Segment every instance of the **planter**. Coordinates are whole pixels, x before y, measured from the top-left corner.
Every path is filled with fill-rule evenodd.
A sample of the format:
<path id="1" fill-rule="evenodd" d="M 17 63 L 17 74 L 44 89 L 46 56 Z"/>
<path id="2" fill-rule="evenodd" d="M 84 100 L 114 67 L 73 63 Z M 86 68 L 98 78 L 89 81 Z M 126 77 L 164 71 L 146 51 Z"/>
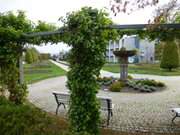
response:
<path id="1" fill-rule="evenodd" d="M 118 51 L 113 51 L 114 55 L 120 58 L 127 58 L 135 55 L 136 53 L 136 51 L 134 50 L 120 50 Z"/>

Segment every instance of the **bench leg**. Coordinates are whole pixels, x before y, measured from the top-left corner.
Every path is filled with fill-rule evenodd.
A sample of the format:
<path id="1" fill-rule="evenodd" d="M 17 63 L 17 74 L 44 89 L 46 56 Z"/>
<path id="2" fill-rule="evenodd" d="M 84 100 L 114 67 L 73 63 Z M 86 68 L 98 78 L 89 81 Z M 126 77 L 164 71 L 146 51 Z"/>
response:
<path id="1" fill-rule="evenodd" d="M 172 124 L 177 116 L 178 118 L 178 116 L 177 112 L 176 115 L 173 117 L 172 122 Z"/>
<path id="2" fill-rule="evenodd" d="M 111 115 L 111 111 L 109 109 L 108 111 L 107 122 L 107 126 L 109 126 L 109 123 Z"/>
<path id="3" fill-rule="evenodd" d="M 111 118 L 113 115 L 113 113 L 111 109 Z"/>
<path id="4" fill-rule="evenodd" d="M 108 111 L 107 124 L 108 127 L 109 125 L 110 118 L 114 115 L 113 114 L 112 110 L 108 110 Z"/>
<path id="5" fill-rule="evenodd" d="M 61 105 L 63 105 L 64 109 L 66 109 L 66 107 L 64 103 L 61 103 L 57 105 L 56 112 L 56 116 L 58 114 L 58 110 Z"/>
<path id="6" fill-rule="evenodd" d="M 66 109 L 66 107 L 64 103 L 60 103 L 64 106 L 64 109 Z"/>
<path id="7" fill-rule="evenodd" d="M 61 104 L 58 104 L 56 110 L 56 116 L 58 114 L 58 110 Z"/>

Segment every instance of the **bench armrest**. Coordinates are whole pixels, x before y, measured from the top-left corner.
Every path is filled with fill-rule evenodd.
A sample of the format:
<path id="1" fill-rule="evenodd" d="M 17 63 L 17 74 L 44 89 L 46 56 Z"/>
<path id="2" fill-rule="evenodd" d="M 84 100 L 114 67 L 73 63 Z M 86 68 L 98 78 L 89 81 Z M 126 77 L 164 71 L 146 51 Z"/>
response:
<path id="1" fill-rule="evenodd" d="M 115 107 L 115 104 L 112 104 L 112 109 L 116 108 Z"/>
<path id="2" fill-rule="evenodd" d="M 51 92 L 55 95 L 60 94 L 65 94 L 70 95 L 70 93 L 68 92 L 64 92 L 55 91 Z"/>
<path id="3" fill-rule="evenodd" d="M 180 114 L 180 108 L 172 108 L 171 111 L 176 113 Z"/>

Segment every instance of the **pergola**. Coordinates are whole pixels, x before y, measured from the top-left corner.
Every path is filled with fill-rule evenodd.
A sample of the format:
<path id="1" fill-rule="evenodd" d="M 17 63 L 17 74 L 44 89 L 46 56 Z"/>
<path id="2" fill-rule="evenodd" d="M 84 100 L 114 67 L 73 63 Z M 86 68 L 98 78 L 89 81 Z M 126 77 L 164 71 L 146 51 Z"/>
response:
<path id="1" fill-rule="evenodd" d="M 147 30 L 149 27 L 154 26 L 157 28 L 158 28 L 157 31 L 160 31 L 160 29 L 167 29 L 180 30 L 180 23 L 177 23 L 173 24 L 137 24 L 121 25 L 110 25 L 106 27 L 102 28 L 103 29 L 109 29 L 126 30 Z M 38 32 L 34 33 L 24 33 L 24 37 L 25 36 L 29 38 L 39 36 L 48 36 L 53 35 L 62 34 L 66 31 L 65 27 L 63 27 L 55 31 Z M 19 65 L 20 73 L 20 83 L 23 83 L 24 79 L 23 70 L 22 62 L 22 58 L 20 58 L 19 63 L 20 61 Z"/>
<path id="2" fill-rule="evenodd" d="M 154 25 L 152 24 L 131 24 L 127 25 L 111 25 L 104 28 L 102 29 L 117 29 L 122 30 L 120 29 L 125 30 L 123 29 L 132 30 L 145 30 L 149 27 Z M 56 31 L 39 32 L 33 33 L 25 33 L 24 35 L 28 37 L 42 36 L 46 36 L 59 34 L 63 34 L 65 30 L 65 28 L 61 27 L 63 28 L 61 28 Z M 161 28 L 171 29 L 180 30 L 180 23 L 175 23 L 177 24 L 154 24 L 156 27 Z"/>

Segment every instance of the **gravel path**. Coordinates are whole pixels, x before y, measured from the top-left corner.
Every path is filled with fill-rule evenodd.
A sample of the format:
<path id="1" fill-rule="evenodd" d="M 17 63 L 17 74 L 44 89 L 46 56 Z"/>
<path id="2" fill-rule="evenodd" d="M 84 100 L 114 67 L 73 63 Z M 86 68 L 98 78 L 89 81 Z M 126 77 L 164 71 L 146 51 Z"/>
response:
<path id="1" fill-rule="evenodd" d="M 111 120 L 110 127 L 117 128 L 121 128 L 128 129 L 130 126 L 134 130 L 140 128 L 138 127 L 143 127 L 144 130 L 147 127 L 152 129 L 150 130 L 155 130 L 154 128 L 160 127 L 161 130 L 171 132 L 172 129 L 180 129 L 180 118 L 175 120 L 177 124 L 172 126 L 171 124 L 171 120 L 174 114 L 171 112 L 171 108 L 180 106 L 180 77 L 166 77 L 150 75 L 132 75 L 133 77 L 140 78 L 149 78 L 158 80 L 166 83 L 167 87 L 163 91 L 159 92 L 144 94 L 146 93 L 124 93 L 126 92 L 117 93 L 102 91 L 99 92 L 98 95 L 112 97 L 113 103 L 115 104 L 114 115 Z M 53 90 L 58 91 L 67 91 L 66 82 L 67 78 L 64 76 L 58 77 L 51 79 L 44 80 L 29 86 L 29 97 L 28 95 L 29 100 L 37 106 L 49 112 L 55 112 L 56 107 L 56 103 L 52 93 Z M 100 71 L 102 76 L 113 76 L 117 77 L 120 75 L 104 71 Z M 68 67 L 63 65 L 56 62 L 52 62 L 66 70 L 68 70 Z M 60 112 L 64 113 L 63 107 L 62 109 L 61 107 Z M 104 112 L 102 118 L 106 118 Z"/>
<path id="2" fill-rule="evenodd" d="M 28 86 L 29 90 L 29 92 L 28 99 L 34 104 L 38 107 L 49 112 L 54 112 L 56 108 L 57 104 L 56 104 L 54 96 L 52 94 L 53 91 L 67 91 L 66 84 L 66 80 L 68 79 L 64 76 L 60 77 L 58 77 L 44 80 L 39 82 Z"/>

